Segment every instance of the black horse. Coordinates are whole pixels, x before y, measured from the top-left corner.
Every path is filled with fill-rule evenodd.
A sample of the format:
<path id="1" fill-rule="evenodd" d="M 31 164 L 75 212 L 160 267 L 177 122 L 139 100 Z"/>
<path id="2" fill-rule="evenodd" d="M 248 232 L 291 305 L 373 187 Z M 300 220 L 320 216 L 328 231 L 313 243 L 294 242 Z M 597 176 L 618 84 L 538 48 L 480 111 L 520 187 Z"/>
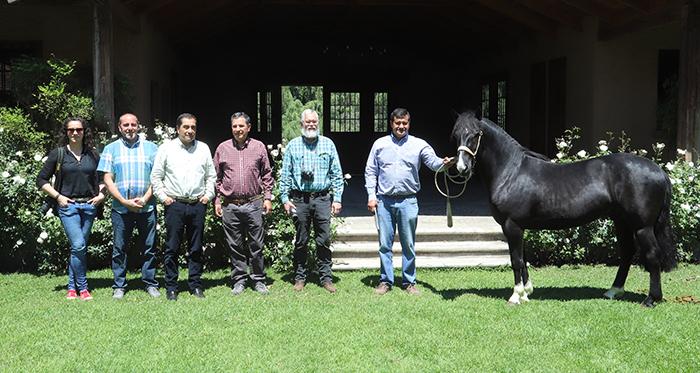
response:
<path id="1" fill-rule="evenodd" d="M 649 294 L 642 304 L 651 307 L 662 298 L 660 271 L 669 271 L 676 266 L 676 250 L 670 225 L 671 184 L 667 175 L 660 167 L 648 159 L 625 153 L 612 154 L 568 164 L 554 164 L 546 157 L 523 147 L 498 126 L 487 119 L 478 119 L 472 111 L 458 116 L 451 136 L 459 143 L 457 169 L 461 175 L 469 178 L 476 168 L 487 188 L 493 217 L 501 226 L 508 243 L 515 280 L 514 292 L 508 302 L 515 305 L 527 300 L 532 288 L 523 256 L 523 229 L 560 229 L 582 225 L 602 217 L 612 218 L 620 248 L 621 262 L 612 286 L 604 295 L 611 299 L 621 296 L 634 254 L 638 251 L 641 263 L 650 274 Z"/>

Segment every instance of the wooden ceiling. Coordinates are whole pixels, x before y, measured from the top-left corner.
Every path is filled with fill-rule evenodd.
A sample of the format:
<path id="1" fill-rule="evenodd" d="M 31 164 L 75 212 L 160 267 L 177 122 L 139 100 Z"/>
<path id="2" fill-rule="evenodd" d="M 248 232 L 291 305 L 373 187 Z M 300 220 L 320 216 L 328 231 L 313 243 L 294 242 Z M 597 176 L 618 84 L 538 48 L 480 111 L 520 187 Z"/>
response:
<path id="1" fill-rule="evenodd" d="M 271 37 L 303 38 L 307 36 L 334 37 L 341 35 L 360 35 L 378 40 L 395 41 L 405 38 L 456 41 L 463 40 L 465 45 L 478 44 L 507 43 L 541 34 L 551 34 L 563 29 L 581 31 L 584 18 L 591 17 L 599 19 L 599 38 L 605 40 L 626 33 L 680 20 L 681 0 L 280 0 L 120 0 L 123 5 L 135 14 L 146 16 L 162 31 L 181 44 L 195 44 L 214 36 L 231 33 L 256 35 L 260 38 Z"/>

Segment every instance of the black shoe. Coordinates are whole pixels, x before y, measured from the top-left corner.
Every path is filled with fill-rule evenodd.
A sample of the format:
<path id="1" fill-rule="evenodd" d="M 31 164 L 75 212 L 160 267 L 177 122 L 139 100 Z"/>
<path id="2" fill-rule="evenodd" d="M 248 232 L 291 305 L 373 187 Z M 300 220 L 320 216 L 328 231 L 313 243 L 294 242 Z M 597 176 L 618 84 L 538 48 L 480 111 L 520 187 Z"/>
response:
<path id="1" fill-rule="evenodd" d="M 176 301 L 178 297 L 178 295 L 177 291 L 172 290 L 168 290 L 166 293 L 166 299 L 170 301 Z"/>
<path id="2" fill-rule="evenodd" d="M 195 288 L 195 289 L 191 291 L 192 295 L 198 298 L 205 298 L 204 292 L 203 289 L 199 288 Z"/>

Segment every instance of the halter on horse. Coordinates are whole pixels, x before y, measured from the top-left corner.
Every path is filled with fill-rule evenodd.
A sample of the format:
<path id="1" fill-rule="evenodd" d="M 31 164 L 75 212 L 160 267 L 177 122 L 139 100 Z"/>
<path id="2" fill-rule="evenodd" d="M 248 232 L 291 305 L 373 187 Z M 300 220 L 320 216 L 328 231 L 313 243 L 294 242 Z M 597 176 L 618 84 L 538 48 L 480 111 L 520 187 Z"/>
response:
<path id="1" fill-rule="evenodd" d="M 621 262 L 612 287 L 604 295 L 611 299 L 621 296 L 633 256 L 637 252 L 644 267 L 650 274 L 650 290 L 642 305 L 651 307 L 662 298 L 660 271 L 670 271 L 676 265 L 676 248 L 673 242 L 670 219 L 671 184 L 665 172 L 648 159 L 624 153 L 618 153 L 564 165 L 552 163 L 544 156 L 524 148 L 498 126 L 486 119 L 479 120 L 471 111 L 460 115 L 457 119 L 452 134 L 459 144 L 457 168 L 460 175 L 469 178 L 475 169 L 480 174 L 488 191 L 493 218 L 501 225 L 508 242 L 515 282 L 514 291 L 508 302 L 515 305 L 527 300 L 533 289 L 524 260 L 522 242 L 524 229 L 560 229 L 582 225 L 602 217 L 612 219 L 616 227 L 617 239 L 620 244 Z"/>

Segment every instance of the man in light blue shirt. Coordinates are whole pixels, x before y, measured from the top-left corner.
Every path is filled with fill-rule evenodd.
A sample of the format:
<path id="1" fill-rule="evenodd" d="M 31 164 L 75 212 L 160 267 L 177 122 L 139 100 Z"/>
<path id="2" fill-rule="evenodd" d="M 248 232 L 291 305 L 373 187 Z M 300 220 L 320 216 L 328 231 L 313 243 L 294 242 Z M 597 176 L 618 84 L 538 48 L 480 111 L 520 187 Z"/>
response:
<path id="1" fill-rule="evenodd" d="M 369 154 L 365 170 L 366 189 L 368 194 L 368 209 L 377 216 L 379 229 L 380 283 L 374 291 L 381 296 L 391 289 L 394 283 L 392 246 L 394 239 L 394 233 L 397 227 L 402 248 L 402 285 L 409 294 L 416 295 L 420 293 L 416 286 L 415 245 L 415 234 L 417 225 L 418 207 L 416 194 L 420 189 L 419 170 L 422 163 L 436 172 L 443 164 L 450 165 L 454 162 L 450 157 L 438 158 L 433 149 L 426 141 L 408 134 L 410 123 L 410 114 L 406 109 L 397 108 L 390 115 L 391 134 L 376 140 Z"/>
<path id="2" fill-rule="evenodd" d="M 139 230 L 137 245 L 143 251 L 142 279 L 150 296 L 159 297 L 158 283 L 155 279 L 156 267 L 156 211 L 155 200 L 152 196 L 150 176 L 157 150 L 157 145 L 139 136 L 139 120 L 134 114 L 126 113 L 119 118 L 118 129 L 121 135 L 119 139 L 107 145 L 102 152 L 98 170 L 104 173 L 104 183 L 113 197 L 111 217 L 114 237 L 112 259 L 112 268 L 114 277 L 113 298 L 122 299 L 125 293 L 127 264 L 126 248 L 135 227 Z"/>

